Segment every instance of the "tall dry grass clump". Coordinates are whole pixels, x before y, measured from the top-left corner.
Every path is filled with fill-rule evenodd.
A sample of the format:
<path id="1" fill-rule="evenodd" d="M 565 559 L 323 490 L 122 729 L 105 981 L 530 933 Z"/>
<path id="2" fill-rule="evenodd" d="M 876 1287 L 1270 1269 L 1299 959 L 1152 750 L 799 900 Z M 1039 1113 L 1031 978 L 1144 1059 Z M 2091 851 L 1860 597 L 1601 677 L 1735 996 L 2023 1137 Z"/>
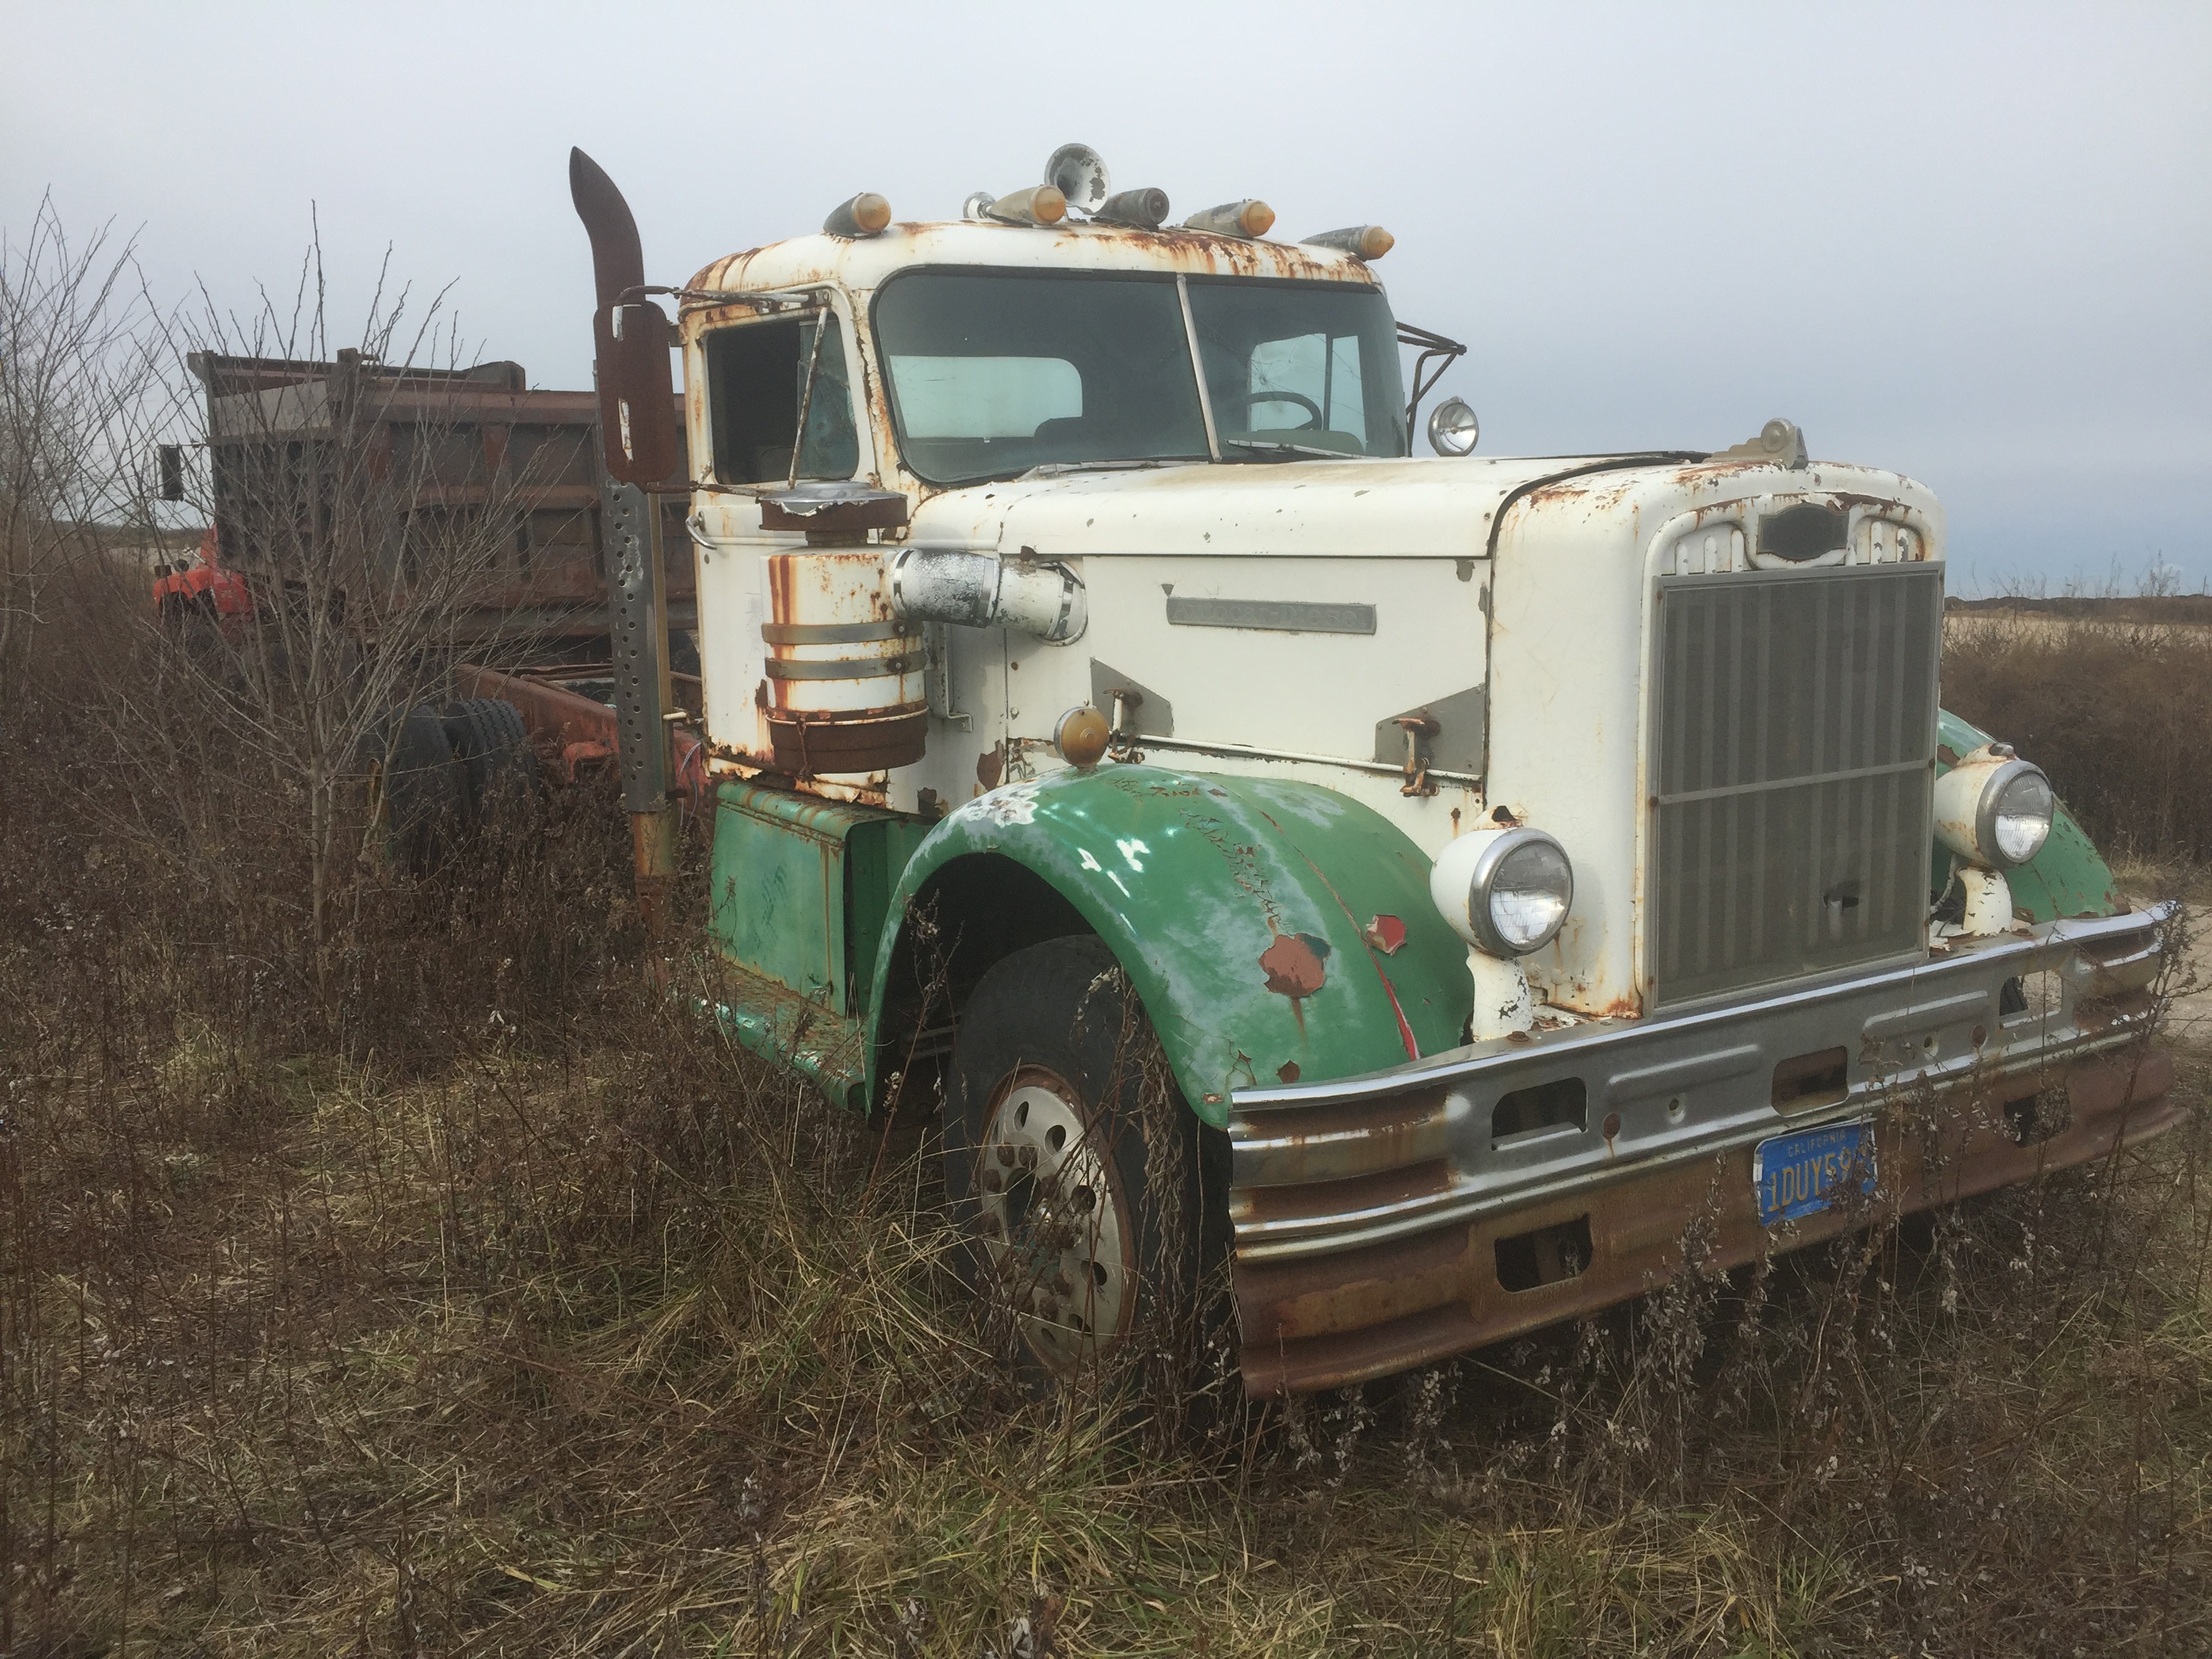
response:
<path id="1" fill-rule="evenodd" d="M 2048 771 L 2063 799 L 2107 853 L 2200 866 L 2212 863 L 2212 627 L 2180 599 L 2090 603 L 2062 611 L 2003 607 L 1953 611 L 1948 620 L 1942 683 L 1946 708 L 2008 741 Z"/>

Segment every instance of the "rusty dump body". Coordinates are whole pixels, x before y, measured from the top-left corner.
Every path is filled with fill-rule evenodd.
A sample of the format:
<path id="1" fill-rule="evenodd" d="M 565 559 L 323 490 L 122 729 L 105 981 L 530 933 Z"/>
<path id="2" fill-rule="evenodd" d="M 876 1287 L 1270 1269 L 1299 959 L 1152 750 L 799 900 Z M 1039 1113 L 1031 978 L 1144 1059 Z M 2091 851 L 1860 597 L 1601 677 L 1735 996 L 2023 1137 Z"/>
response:
<path id="1" fill-rule="evenodd" d="M 490 515 L 503 544 L 496 564 L 465 598 L 456 635 L 464 641 L 523 637 L 550 647 L 605 655 L 609 625 L 595 394 L 529 387 L 522 366 L 502 361 L 458 370 L 386 367 L 343 351 L 334 362 L 193 353 L 188 363 L 205 387 L 214 513 L 224 565 L 264 580 L 283 568 L 287 555 L 262 544 L 275 524 L 326 533 L 334 523 L 376 526 L 380 544 L 342 551 L 361 567 L 348 580 L 392 582 L 404 588 L 422 562 Z M 672 567 L 671 625 L 687 629 L 696 626 L 692 572 L 684 562 Z M 336 515 L 331 504 L 343 491 L 384 494 L 380 511 Z M 664 507 L 674 538 L 681 542 L 682 497 L 669 496 Z"/>
<path id="2" fill-rule="evenodd" d="M 1692 1231 L 1709 1223 L 1710 1266 L 1733 1266 L 1861 1225 L 1883 1208 L 1917 1211 L 2112 1154 L 2176 1122 L 2171 1057 L 2148 1043 L 2168 906 L 2145 912 L 2054 923 L 1990 939 L 1959 940 L 1930 962 L 1698 1012 L 1632 1022 L 1596 1022 L 1490 1042 L 1360 1079 L 1238 1091 L 1233 1098 L 1231 1206 L 1246 1388 L 1259 1395 L 1320 1389 L 1368 1379 L 1601 1309 L 1656 1287 L 1680 1269 Z M 1753 1162 L 1761 1141 L 1793 1131 L 1863 1122 L 1875 1143 L 1872 1196 L 1768 1227 L 1759 1212 Z M 2048 986 L 2040 1006 L 2023 992 Z"/>

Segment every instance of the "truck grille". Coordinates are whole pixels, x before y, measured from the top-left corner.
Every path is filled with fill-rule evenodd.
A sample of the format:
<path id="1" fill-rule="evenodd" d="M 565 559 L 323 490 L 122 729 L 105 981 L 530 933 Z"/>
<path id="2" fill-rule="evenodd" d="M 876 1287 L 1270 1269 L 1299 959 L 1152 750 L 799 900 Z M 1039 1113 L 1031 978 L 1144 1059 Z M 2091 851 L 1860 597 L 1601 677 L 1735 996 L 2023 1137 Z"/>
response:
<path id="1" fill-rule="evenodd" d="M 1648 883 L 1650 987 L 1654 1004 L 1668 1005 L 1907 953 L 1921 946 L 1929 899 L 1930 818 L 1942 588 L 1940 565 L 1913 563 L 1663 578 L 1658 582 L 1651 735 L 1652 819 Z"/>

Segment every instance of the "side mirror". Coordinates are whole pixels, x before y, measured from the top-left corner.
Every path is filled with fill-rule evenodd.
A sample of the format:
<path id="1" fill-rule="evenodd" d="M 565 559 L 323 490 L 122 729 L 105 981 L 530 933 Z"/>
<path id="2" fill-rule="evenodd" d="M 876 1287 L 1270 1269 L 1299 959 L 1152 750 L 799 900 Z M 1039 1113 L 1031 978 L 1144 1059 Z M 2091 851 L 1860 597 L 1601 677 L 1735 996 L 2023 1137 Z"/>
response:
<path id="1" fill-rule="evenodd" d="M 596 296 L 593 326 L 602 443 L 606 471 L 620 483 L 648 486 L 666 482 L 682 464 L 683 453 L 675 416 L 669 359 L 670 323 L 658 306 L 640 298 L 644 282 L 641 246 L 633 216 L 611 178 L 580 149 L 572 149 L 570 165 L 571 197 L 589 237 L 592 252 Z"/>
<path id="2" fill-rule="evenodd" d="M 167 501 L 182 501 L 185 497 L 182 446 L 175 444 L 161 444 L 157 447 L 161 499 Z"/>

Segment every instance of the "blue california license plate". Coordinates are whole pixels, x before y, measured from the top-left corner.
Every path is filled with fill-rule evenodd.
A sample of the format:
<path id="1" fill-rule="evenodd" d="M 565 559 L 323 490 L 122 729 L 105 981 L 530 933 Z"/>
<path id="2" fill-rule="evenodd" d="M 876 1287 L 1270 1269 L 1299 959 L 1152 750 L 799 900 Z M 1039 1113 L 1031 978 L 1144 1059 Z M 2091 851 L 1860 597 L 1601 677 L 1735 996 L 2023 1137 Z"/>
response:
<path id="1" fill-rule="evenodd" d="M 1842 1184 L 1857 1176 L 1863 1193 L 1872 1193 L 1875 1183 L 1874 1141 L 1862 1121 L 1831 1125 L 1771 1138 L 1756 1146 L 1752 1175 L 1763 1224 L 1804 1217 L 1826 1208 Z"/>

